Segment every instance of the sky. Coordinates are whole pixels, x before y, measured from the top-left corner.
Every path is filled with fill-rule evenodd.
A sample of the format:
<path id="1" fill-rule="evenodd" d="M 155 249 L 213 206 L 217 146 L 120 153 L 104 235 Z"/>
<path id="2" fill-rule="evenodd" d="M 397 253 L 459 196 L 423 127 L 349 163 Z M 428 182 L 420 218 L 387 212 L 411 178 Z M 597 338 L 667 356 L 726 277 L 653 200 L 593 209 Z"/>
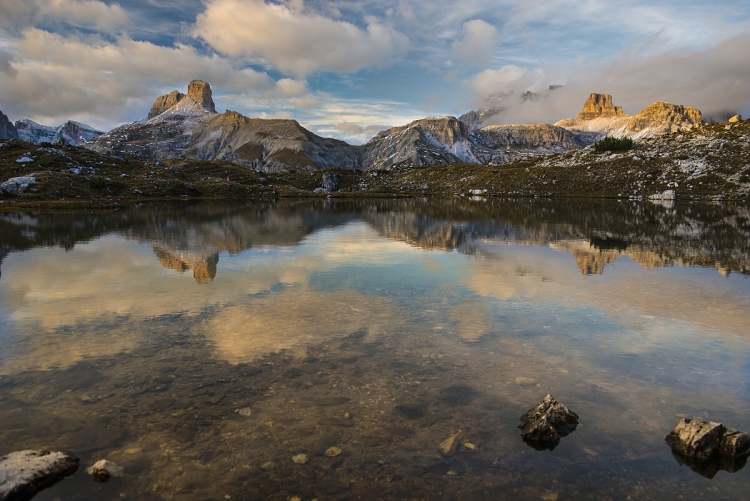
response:
<path id="1" fill-rule="evenodd" d="M 106 130 L 146 117 L 155 97 L 177 89 L 184 93 L 193 78 L 210 82 L 218 111 L 230 109 L 251 117 L 295 119 L 314 132 L 360 145 L 379 131 L 428 116 L 456 116 L 488 104 L 503 111 L 492 117 L 493 123 L 552 123 L 576 115 L 591 92 L 613 94 L 614 102 L 631 115 L 657 100 L 697 107 L 710 119 L 737 113 L 750 117 L 750 4 L 745 0 L 478 0 L 137 0 L 116 2 L 105 0 L 0 0 L 0 108 L 12 121 L 27 118 L 46 125 L 57 125 L 72 119 Z M 530 90 L 535 98 L 522 100 L 521 96 Z"/>

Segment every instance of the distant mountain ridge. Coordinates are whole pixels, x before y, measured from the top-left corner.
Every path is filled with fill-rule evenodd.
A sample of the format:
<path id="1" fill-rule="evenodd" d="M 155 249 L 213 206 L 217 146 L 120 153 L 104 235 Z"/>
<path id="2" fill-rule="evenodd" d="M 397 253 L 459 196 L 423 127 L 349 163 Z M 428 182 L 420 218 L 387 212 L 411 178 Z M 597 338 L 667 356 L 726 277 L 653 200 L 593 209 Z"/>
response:
<path id="1" fill-rule="evenodd" d="M 234 111 L 216 112 L 209 83 L 197 80 L 189 83 L 187 95 L 177 91 L 156 98 L 147 118 L 115 129 L 87 143 L 86 147 L 98 152 L 114 155 L 132 154 L 158 160 L 181 158 L 229 161 L 267 172 L 289 169 L 313 170 L 337 167 L 361 170 L 375 170 L 399 167 L 418 167 L 457 162 L 474 163 L 502 163 L 521 157 L 555 154 L 590 145 L 599 135 L 584 131 L 577 132 L 547 124 L 490 126 L 475 130 L 456 117 L 430 117 L 380 132 L 364 145 L 354 146 L 342 141 L 321 137 L 309 131 L 293 120 L 248 118 Z"/>
<path id="2" fill-rule="evenodd" d="M 88 141 L 105 133 L 79 122 L 69 121 L 57 127 L 44 126 L 28 119 L 17 120 L 14 125 L 0 110 L 0 139 L 17 139 L 38 145 L 45 143 L 56 145 L 62 145 L 81 146 Z"/>
<path id="3" fill-rule="evenodd" d="M 694 127 L 702 123 L 702 114 L 697 109 L 663 102 L 656 102 L 632 117 L 615 105 L 610 94 L 591 94 L 576 118 L 566 119 L 554 124 L 516 124 L 483 126 L 483 122 L 503 111 L 492 108 L 476 110 L 459 117 L 429 117 L 380 132 L 364 145 L 354 146 L 339 140 L 321 137 L 306 129 L 294 120 L 250 118 L 233 111 L 217 112 L 209 83 L 194 79 L 188 86 L 186 95 L 176 90 L 156 98 L 146 118 L 114 129 L 106 133 L 73 121 L 57 127 L 43 126 L 29 120 L 19 120 L 14 126 L 4 115 L 0 115 L 0 137 L 17 138 L 33 143 L 68 144 L 115 156 L 128 154 L 159 160 L 180 158 L 230 161 L 259 171 L 314 170 L 337 167 L 360 170 L 376 170 L 406 167 L 422 167 L 445 163 L 502 164 L 516 159 L 557 154 L 589 146 L 606 135 L 642 139 Z"/>
<path id="4" fill-rule="evenodd" d="M 35 144 L 49 143 L 55 145 L 62 145 L 81 146 L 87 142 L 105 133 L 104 132 L 93 128 L 85 124 L 73 121 L 69 121 L 59 126 L 45 126 L 27 119 L 16 121 L 15 126 L 18 132 L 18 138 L 24 141 Z"/>

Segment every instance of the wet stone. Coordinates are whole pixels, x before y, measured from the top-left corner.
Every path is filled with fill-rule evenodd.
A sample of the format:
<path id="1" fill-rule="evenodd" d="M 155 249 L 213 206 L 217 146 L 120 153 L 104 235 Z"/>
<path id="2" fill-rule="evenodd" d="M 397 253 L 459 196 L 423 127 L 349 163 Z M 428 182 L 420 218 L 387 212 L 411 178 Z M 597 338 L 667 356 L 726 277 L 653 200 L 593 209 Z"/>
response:
<path id="1" fill-rule="evenodd" d="M 687 466 L 704 477 L 713 478 L 719 470 L 735 473 L 744 467 L 750 454 L 750 434 L 736 430 L 727 428 L 719 423 L 683 418 L 665 438 L 679 464 Z"/>
<path id="2" fill-rule="evenodd" d="M 325 455 L 329 457 L 335 457 L 339 456 L 342 452 L 341 448 L 335 447 L 330 447 L 325 451 Z"/>
<path id="3" fill-rule="evenodd" d="M 450 436 L 445 440 L 438 446 L 438 450 L 440 454 L 447 457 L 455 454 L 458 447 L 459 441 L 460 433 L 457 433 Z"/>
<path id="4" fill-rule="evenodd" d="M 538 450 L 553 450 L 559 443 L 561 438 L 571 433 L 576 429 L 578 422 L 578 415 L 556 400 L 549 393 L 538 405 L 528 411 L 521 417 L 519 426 L 522 430 L 522 439 L 529 445 Z"/>
<path id="5" fill-rule="evenodd" d="M 27 450 L 25 451 L 13 452 L 0 458 L 0 501 L 31 499 L 36 493 L 51 486 L 77 470 L 79 462 L 78 458 L 72 455 L 61 452 L 55 452 Z"/>
<path id="6" fill-rule="evenodd" d="M 93 476 L 94 481 L 99 482 L 106 482 L 112 477 L 121 477 L 124 472 L 124 468 L 113 462 L 104 459 L 98 461 L 91 467 L 87 468 L 86 472 Z"/>
<path id="7" fill-rule="evenodd" d="M 309 460 L 307 455 L 305 454 L 299 454 L 292 457 L 292 461 L 296 464 L 301 465 L 307 464 Z"/>

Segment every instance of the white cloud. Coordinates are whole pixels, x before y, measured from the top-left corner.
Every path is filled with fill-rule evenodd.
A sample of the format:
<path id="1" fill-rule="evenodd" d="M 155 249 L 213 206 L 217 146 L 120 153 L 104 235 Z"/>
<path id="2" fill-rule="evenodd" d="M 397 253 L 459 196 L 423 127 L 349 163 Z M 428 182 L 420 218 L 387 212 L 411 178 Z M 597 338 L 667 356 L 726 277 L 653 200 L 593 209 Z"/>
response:
<path id="1" fill-rule="evenodd" d="M 25 27 L 39 22 L 55 23 L 64 22 L 75 26 L 91 28 L 106 31 L 110 31 L 130 25 L 131 20 L 126 11 L 117 4 L 108 5 L 102 2 L 93 0 L 0 0 L 0 27 Z"/>
<path id="2" fill-rule="evenodd" d="M 454 56 L 464 61 L 477 65 L 484 65 L 491 61 L 497 46 L 497 29 L 492 25 L 480 19 L 474 19 L 463 24 L 463 38 L 453 43 L 452 48 Z"/>
<path id="3" fill-rule="evenodd" d="M 195 78 L 207 81 L 219 92 L 237 93 L 241 92 L 263 97 L 295 97 L 308 92 L 304 83 L 289 79 L 274 82 L 267 74 L 246 68 L 238 68 L 229 60 L 216 56 L 201 55 L 192 47 L 184 45 L 166 47 L 122 37 L 113 43 L 97 38 L 66 37 L 37 29 L 26 29 L 19 39 L 14 40 L 15 51 L 6 71 L 0 72 L 0 84 L 3 90 L 0 100 L 1 109 L 17 118 L 31 118 L 51 125 L 71 118 L 107 128 L 129 120 L 143 118 L 154 98 L 167 89 L 177 88 L 184 92 L 187 83 Z"/>
<path id="4" fill-rule="evenodd" d="M 343 73 L 355 72 L 362 69 L 386 64 L 404 53 L 408 45 L 408 39 L 392 28 L 368 17 L 366 29 L 362 29 L 349 22 L 331 19 L 316 13 L 304 12 L 302 0 L 287 4 L 274 4 L 259 0 L 242 1 L 238 0 L 210 0 L 207 4 L 206 11 L 198 16 L 195 28 L 194 35 L 203 39 L 219 52 L 232 57 L 258 58 L 269 63 L 284 73 L 303 77 L 315 72 L 324 71 Z"/>
<path id="5" fill-rule="evenodd" d="M 551 64 L 530 70 L 511 65 L 493 70 L 485 70 L 466 82 L 477 98 L 477 106 L 489 98 L 504 111 L 493 119 L 493 123 L 550 123 L 576 115 L 591 92 L 612 94 L 616 105 L 622 105 L 627 113 L 634 114 L 655 101 L 664 101 L 696 107 L 708 116 L 726 111 L 750 112 L 750 52 L 738 48 L 750 46 L 750 34 L 745 33 L 726 39 L 706 48 L 682 48 L 654 53 L 653 48 L 660 46 L 661 38 L 653 37 L 638 47 L 626 50 L 605 61 L 576 61 L 564 65 Z M 537 99 L 522 101 L 520 96 L 527 91 L 538 92 Z M 547 90 L 551 84 L 566 84 L 563 88 L 552 91 Z"/>

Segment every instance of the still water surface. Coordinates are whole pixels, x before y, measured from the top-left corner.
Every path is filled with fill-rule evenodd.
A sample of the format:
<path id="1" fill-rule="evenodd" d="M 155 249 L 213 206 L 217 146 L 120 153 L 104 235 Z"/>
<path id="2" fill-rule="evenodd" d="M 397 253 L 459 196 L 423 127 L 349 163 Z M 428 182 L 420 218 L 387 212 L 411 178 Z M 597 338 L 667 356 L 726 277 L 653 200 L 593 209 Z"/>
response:
<path id="1" fill-rule="evenodd" d="M 0 455 L 24 449 L 64 450 L 82 458 L 79 472 L 37 496 L 38 500 L 373 499 L 745 499 L 750 488 L 750 468 L 704 476 L 677 462 L 663 439 L 681 417 L 709 419 L 750 432 L 750 210 L 741 207 L 612 202 L 411 200 L 339 203 L 310 201 L 272 204 L 209 203 L 137 206 L 110 213 L 3 213 L 0 222 Z M 553 451 L 535 451 L 520 440 L 517 419 L 549 392 L 580 415 L 580 426 Z M 83 469 L 104 457 L 125 467 L 124 477 L 95 484 Z M 439 442 L 460 430 L 462 442 L 474 444 L 445 459 L 437 452 Z M 307 454 L 308 464 L 294 464 L 292 456 Z M 336 458 L 323 454 L 330 446 L 342 449 Z"/>

